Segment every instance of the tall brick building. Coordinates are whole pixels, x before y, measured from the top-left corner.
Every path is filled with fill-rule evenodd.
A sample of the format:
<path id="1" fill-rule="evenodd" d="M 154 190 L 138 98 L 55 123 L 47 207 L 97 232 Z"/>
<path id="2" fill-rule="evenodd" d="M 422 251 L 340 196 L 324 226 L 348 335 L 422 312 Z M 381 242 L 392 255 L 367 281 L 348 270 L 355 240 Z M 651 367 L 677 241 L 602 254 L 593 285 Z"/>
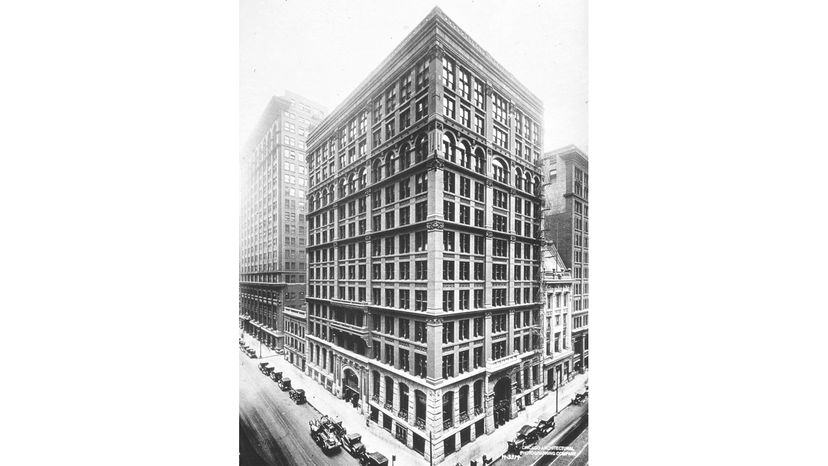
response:
<path id="1" fill-rule="evenodd" d="M 312 126 L 321 120 L 324 110 L 319 106 L 298 95 L 288 92 L 284 96 L 272 97 L 257 125 L 240 154 L 240 269 L 239 273 L 240 301 L 240 327 L 273 349 L 282 348 L 284 340 L 283 306 L 304 308 L 306 269 L 305 259 L 306 225 L 306 197 L 307 185 L 306 140 Z"/>
<path id="2" fill-rule="evenodd" d="M 540 163 L 544 177 L 543 189 L 545 202 L 543 211 L 544 231 L 545 239 L 554 242 L 567 267 L 572 269 L 573 286 L 572 297 L 572 337 L 575 354 L 573 362 L 576 370 L 589 367 L 589 342 L 588 330 L 589 296 L 589 193 L 588 160 L 587 155 L 575 146 L 569 146 L 551 152 L 545 153 Z"/>
<path id="3" fill-rule="evenodd" d="M 540 278 L 541 174 L 535 165 L 542 151 L 542 102 L 436 7 L 354 92 L 312 131 L 308 141 L 309 191 L 307 373 L 333 393 L 348 400 L 370 420 L 389 430 L 399 441 L 436 462 L 512 418 L 523 405 L 535 402 L 544 389 Z"/>

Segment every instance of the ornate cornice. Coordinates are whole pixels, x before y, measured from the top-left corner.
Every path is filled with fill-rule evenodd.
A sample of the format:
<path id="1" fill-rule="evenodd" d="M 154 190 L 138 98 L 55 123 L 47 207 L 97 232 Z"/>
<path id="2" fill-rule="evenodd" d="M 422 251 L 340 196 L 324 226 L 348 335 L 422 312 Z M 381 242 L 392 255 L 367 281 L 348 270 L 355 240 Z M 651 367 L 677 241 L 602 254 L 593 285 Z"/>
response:
<path id="1" fill-rule="evenodd" d="M 427 224 L 427 228 L 429 231 L 438 230 L 443 230 L 444 228 L 444 222 L 440 221 L 431 221 Z"/>

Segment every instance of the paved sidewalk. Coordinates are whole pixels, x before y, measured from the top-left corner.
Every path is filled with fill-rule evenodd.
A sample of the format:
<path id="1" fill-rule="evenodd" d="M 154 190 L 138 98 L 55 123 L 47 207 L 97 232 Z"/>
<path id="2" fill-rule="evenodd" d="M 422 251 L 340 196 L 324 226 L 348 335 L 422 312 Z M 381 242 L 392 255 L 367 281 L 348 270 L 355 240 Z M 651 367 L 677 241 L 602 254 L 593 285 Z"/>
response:
<path id="1" fill-rule="evenodd" d="M 349 403 L 336 397 L 280 355 L 262 345 L 263 358 L 257 362 L 268 362 L 285 376 L 291 378 L 293 388 L 305 389 L 307 402 L 318 411 L 342 421 L 348 432 L 361 434 L 363 443 L 368 451 L 378 451 L 387 457 L 391 466 L 392 455 L 396 455 L 395 465 L 404 465 L 423 466 L 429 464 L 424 458 L 395 439 L 393 435 L 375 423 L 366 424 L 365 418 Z M 547 418 L 556 411 L 555 391 L 550 391 L 532 405 L 519 412 L 517 416 L 491 433 L 479 437 L 473 442 L 462 447 L 458 452 L 449 455 L 439 464 L 454 466 L 458 463 L 466 466 L 474 459 L 481 465 L 483 454 L 492 461 L 500 458 L 507 450 L 507 441 L 512 441 L 521 427 L 540 418 Z M 575 374 L 567 384 L 558 389 L 558 413 L 567 406 L 576 393 L 583 393 L 589 375 L 588 371 L 583 374 Z M 250 347 L 259 352 L 259 341 L 245 333 L 244 338 Z"/>
<path id="2" fill-rule="evenodd" d="M 307 402 L 321 413 L 340 421 L 349 433 L 359 433 L 368 452 L 377 451 L 387 457 L 391 466 L 392 456 L 396 456 L 395 466 L 405 465 L 422 466 L 428 465 L 424 458 L 395 439 L 393 435 L 375 423 L 370 423 L 367 427 L 365 417 L 349 403 L 336 397 L 280 355 L 262 345 L 262 350 L 264 357 L 256 362 L 267 362 L 277 370 L 283 372 L 283 377 L 291 378 L 291 384 L 294 389 L 304 388 Z M 255 349 L 258 354 L 258 341 L 246 334 L 245 339 L 251 348 Z M 300 426 L 297 428 L 305 428 L 308 426 Z M 349 454 L 343 450 L 342 454 Z"/>
<path id="3" fill-rule="evenodd" d="M 547 392 L 544 397 L 522 411 L 518 412 L 517 416 L 491 433 L 479 437 L 473 442 L 464 446 L 457 452 L 447 456 L 443 464 L 450 466 L 454 466 L 458 463 L 462 465 L 468 465 L 472 460 L 476 460 L 478 465 L 482 465 L 482 458 L 484 454 L 488 460 L 495 460 L 501 457 L 507 450 L 507 442 L 515 439 L 518 430 L 523 426 L 541 418 L 548 418 L 552 413 L 556 413 L 555 404 L 555 391 Z M 571 381 L 559 388 L 558 399 L 558 412 L 567 407 L 576 393 L 583 393 L 585 384 L 588 378 L 588 372 L 581 374 L 576 374 Z"/>

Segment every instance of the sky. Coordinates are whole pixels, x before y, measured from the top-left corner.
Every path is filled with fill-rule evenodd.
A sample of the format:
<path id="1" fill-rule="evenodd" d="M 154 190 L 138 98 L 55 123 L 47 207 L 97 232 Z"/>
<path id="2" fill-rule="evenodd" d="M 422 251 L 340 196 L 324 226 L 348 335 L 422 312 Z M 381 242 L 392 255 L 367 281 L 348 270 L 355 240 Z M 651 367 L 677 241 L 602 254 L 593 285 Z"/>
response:
<path id="1" fill-rule="evenodd" d="M 439 6 L 451 19 L 522 83 L 544 102 L 544 151 L 574 144 L 587 152 L 587 2 L 583 0 L 519 0 L 385 1 L 367 0 L 331 1 L 309 0 L 240 0 L 240 68 L 239 131 L 240 145 L 247 139 L 270 98 L 289 90 L 320 104 L 330 112 L 352 92 L 435 6 Z"/>

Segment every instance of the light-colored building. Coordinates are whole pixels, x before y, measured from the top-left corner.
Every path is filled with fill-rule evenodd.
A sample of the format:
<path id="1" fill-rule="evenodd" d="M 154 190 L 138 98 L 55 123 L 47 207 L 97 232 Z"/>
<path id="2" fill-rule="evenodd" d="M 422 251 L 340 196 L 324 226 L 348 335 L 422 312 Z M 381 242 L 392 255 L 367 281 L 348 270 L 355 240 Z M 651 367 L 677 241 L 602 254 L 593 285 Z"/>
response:
<path id="1" fill-rule="evenodd" d="M 569 381 L 573 373 L 572 359 L 573 353 L 572 343 L 570 306 L 572 293 L 572 282 L 571 271 L 566 265 L 553 243 L 547 241 L 542 248 L 541 281 L 541 291 L 544 298 L 543 316 L 544 354 L 543 364 L 546 387 L 550 390 L 554 390 Z"/>
<path id="2" fill-rule="evenodd" d="M 281 350 L 284 342 L 284 320 L 281 307 L 303 308 L 306 277 L 305 249 L 306 245 L 306 194 L 308 187 L 308 174 L 306 158 L 306 139 L 312 127 L 322 118 L 324 110 L 318 105 L 296 94 L 288 92 L 283 96 L 273 97 L 266 107 L 256 127 L 240 153 L 240 236 L 239 307 L 240 327 L 272 349 Z"/>
<path id="3" fill-rule="evenodd" d="M 487 53 L 436 7 L 355 91 L 313 131 L 308 141 L 309 195 L 307 373 L 334 394 L 350 400 L 370 420 L 390 431 L 398 440 L 437 464 L 447 455 L 499 427 L 544 393 L 540 278 L 541 174 L 535 165 L 542 152 L 542 102 Z"/>
<path id="4" fill-rule="evenodd" d="M 305 337 L 306 331 L 307 315 L 306 310 L 284 306 L 284 347 L 285 351 L 284 356 L 286 360 L 304 372 L 306 368 L 306 341 Z"/>

